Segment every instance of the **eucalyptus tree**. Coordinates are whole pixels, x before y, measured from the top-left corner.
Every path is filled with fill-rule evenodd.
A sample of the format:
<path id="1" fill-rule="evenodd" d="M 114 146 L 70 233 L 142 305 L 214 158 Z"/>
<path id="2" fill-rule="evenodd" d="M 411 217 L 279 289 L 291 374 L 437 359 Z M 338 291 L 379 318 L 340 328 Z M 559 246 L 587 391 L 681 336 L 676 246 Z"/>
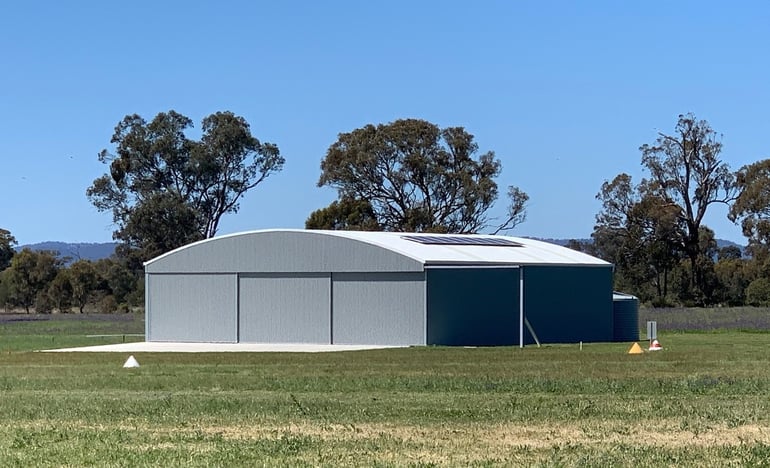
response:
<path id="1" fill-rule="evenodd" d="M 767 259 L 770 248 L 770 159 L 765 159 L 743 167 L 736 173 L 736 185 L 739 193 L 729 212 L 730 219 L 736 222 L 740 222 L 743 234 L 747 237 L 749 244 L 749 250 L 756 259 L 763 261 Z"/>
<path id="2" fill-rule="evenodd" d="M 498 188 L 495 178 L 501 173 L 501 164 L 492 151 L 480 154 L 474 136 L 461 127 L 441 128 L 427 121 L 415 119 L 402 119 L 387 124 L 369 125 L 339 135 L 338 140 L 329 147 L 321 163 L 321 174 L 318 185 L 338 189 L 338 200 L 330 206 L 314 212 L 307 221 L 308 226 L 346 227 L 351 225 L 390 231 L 473 233 L 489 226 L 488 212 L 498 197 Z M 510 218 L 510 222 L 522 221 L 521 212 L 524 208 L 523 203 Z M 513 193 L 520 196 L 524 193 L 517 189 Z"/>
<path id="3" fill-rule="evenodd" d="M 35 251 L 25 248 L 13 257 L 11 264 L 4 276 L 4 281 L 8 281 L 8 286 L 10 290 L 10 299 L 15 305 L 24 308 L 28 314 L 40 295 L 47 294 L 47 289 L 57 274 L 62 265 L 62 261 L 58 257 L 56 252 L 48 251 Z"/>
<path id="4" fill-rule="evenodd" d="M 684 224 L 678 217 L 678 208 L 665 202 L 656 192 L 654 183 L 645 179 L 636 186 L 628 174 L 620 174 L 611 181 L 605 181 L 596 197 L 603 205 L 596 217 L 596 223 L 592 234 L 593 244 L 591 248 L 592 253 L 616 265 L 616 287 L 635 293 L 643 299 L 654 299 L 662 303 L 668 296 L 672 273 L 677 266 L 681 257 L 681 245 L 684 234 Z"/>
<path id="5" fill-rule="evenodd" d="M 702 246 L 700 235 L 704 218 L 709 208 L 716 204 L 730 204 L 735 198 L 735 176 L 727 164 L 720 159 L 722 149 L 721 136 L 716 133 L 705 120 L 699 120 L 692 114 L 680 115 L 673 134 L 659 133 L 655 143 L 641 145 L 642 164 L 649 172 L 654 194 L 667 206 L 675 207 L 679 219 L 685 225 L 685 234 L 682 240 L 682 248 L 689 260 L 691 269 L 690 286 L 698 296 L 707 295 L 706 273 L 697 262 L 702 253 Z"/>
<path id="6" fill-rule="evenodd" d="M 14 246 L 17 244 L 16 239 L 12 236 L 10 231 L 0 228 L 0 272 L 9 266 L 12 258 L 15 254 Z"/>
<path id="7" fill-rule="evenodd" d="M 69 275 L 72 293 L 71 294 L 73 304 L 77 307 L 80 313 L 83 313 L 84 308 L 89 301 L 97 286 L 98 276 L 93 263 L 87 260 L 80 260 L 69 266 Z"/>
<path id="8" fill-rule="evenodd" d="M 306 221 L 305 228 L 310 229 L 345 230 L 374 231 L 380 230 L 374 211 L 370 203 L 365 200 L 357 200 L 346 197 L 332 202 L 329 206 L 312 212 Z"/>
<path id="9" fill-rule="evenodd" d="M 238 212 L 240 202 L 247 192 L 263 182 L 271 175 L 281 170 L 285 161 L 275 144 L 261 142 L 253 135 L 246 120 L 229 112 L 218 112 L 204 118 L 201 125 L 202 135 L 199 140 L 189 139 L 185 133 L 193 126 L 192 119 L 173 111 L 158 114 L 150 123 L 136 114 L 126 116 L 116 127 L 111 142 L 115 147 L 114 154 L 104 149 L 99 155 L 99 161 L 109 166 L 109 172 L 96 179 L 87 191 L 87 196 L 98 210 L 111 212 L 117 228 L 113 236 L 132 249 L 140 249 L 145 259 L 192 241 L 214 236 L 224 215 Z"/>

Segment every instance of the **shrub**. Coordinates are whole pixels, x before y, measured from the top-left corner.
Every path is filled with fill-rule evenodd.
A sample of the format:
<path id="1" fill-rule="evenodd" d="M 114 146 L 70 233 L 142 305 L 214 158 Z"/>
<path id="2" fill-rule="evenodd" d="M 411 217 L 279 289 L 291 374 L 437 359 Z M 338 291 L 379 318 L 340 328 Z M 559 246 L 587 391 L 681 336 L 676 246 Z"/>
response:
<path id="1" fill-rule="evenodd" d="M 42 314 L 46 314 L 51 313 L 53 308 L 53 304 L 48 294 L 44 291 L 40 291 L 35 297 L 34 308 L 36 312 Z"/>
<path id="2" fill-rule="evenodd" d="M 103 313 L 113 313 L 118 309 L 118 305 L 116 300 L 113 295 L 105 295 L 99 302 L 97 306 L 98 312 Z"/>
<path id="3" fill-rule="evenodd" d="M 770 279 L 766 278 L 758 278 L 750 283 L 746 290 L 746 300 L 750 305 L 759 306 L 766 306 L 770 305 Z"/>

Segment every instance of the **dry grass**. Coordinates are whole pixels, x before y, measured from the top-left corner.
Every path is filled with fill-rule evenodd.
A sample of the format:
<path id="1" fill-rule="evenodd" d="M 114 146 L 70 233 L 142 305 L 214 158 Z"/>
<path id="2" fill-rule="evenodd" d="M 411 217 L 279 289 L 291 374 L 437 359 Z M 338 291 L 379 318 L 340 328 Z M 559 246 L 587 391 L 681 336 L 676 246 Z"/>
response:
<path id="1" fill-rule="evenodd" d="M 385 424 L 330 425 L 292 424 L 284 426 L 220 426 L 187 428 L 187 432 L 201 431 L 210 435 L 219 435 L 228 439 L 241 440 L 277 438 L 287 434 L 312 437 L 327 441 L 376 439 L 385 436 L 422 445 L 435 445 L 447 453 L 467 452 L 471 447 L 479 460 L 491 452 L 503 451 L 522 446 L 537 448 L 546 448 L 561 444 L 604 445 L 622 443 L 675 448 L 688 447 L 735 446 L 751 442 L 770 444 L 770 426 L 753 424 L 730 428 L 724 424 L 716 424 L 704 430 L 692 431 L 682 429 L 679 421 L 664 420 L 626 424 L 617 421 L 600 424 L 575 424 L 543 425 L 539 424 L 443 425 L 418 426 Z"/>
<path id="2" fill-rule="evenodd" d="M 770 426 L 755 424 L 732 427 L 719 423 L 696 431 L 682 429 L 680 421 L 673 418 L 631 422 L 611 421 L 600 423 L 543 424 L 531 423 L 404 425 L 385 423 L 345 424 L 316 424 L 293 422 L 288 424 L 216 425 L 195 424 L 184 427 L 159 427 L 142 423 L 114 426 L 95 425 L 84 422 L 69 422 L 66 429 L 75 433 L 88 432 L 125 431 L 156 442 L 135 444 L 125 448 L 138 452 L 182 450 L 186 453 L 202 455 L 216 452 L 221 441 L 242 445 L 263 441 L 312 440 L 331 456 L 346 455 L 334 447 L 371 447 L 389 441 L 384 449 L 376 451 L 376 455 L 349 451 L 352 458 L 341 464 L 356 465 L 360 462 L 373 462 L 400 465 L 412 463 L 460 466 L 485 463 L 492 455 L 499 460 L 518 460 L 543 463 L 553 451 L 565 446 L 578 446 L 598 452 L 609 452 L 614 446 L 625 445 L 651 449 L 691 450 L 721 448 L 738 448 L 753 444 L 770 445 Z M 298 459 L 310 464 L 318 460 L 318 452 L 311 451 L 300 455 Z M 32 431 L 46 428 L 48 423 L 37 422 L 20 426 Z"/>

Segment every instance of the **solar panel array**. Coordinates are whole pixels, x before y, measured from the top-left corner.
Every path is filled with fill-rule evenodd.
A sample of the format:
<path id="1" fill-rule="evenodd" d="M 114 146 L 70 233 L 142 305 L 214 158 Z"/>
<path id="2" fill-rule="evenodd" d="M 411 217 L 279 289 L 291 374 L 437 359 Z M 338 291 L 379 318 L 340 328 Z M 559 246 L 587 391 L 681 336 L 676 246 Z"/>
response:
<path id="1" fill-rule="evenodd" d="M 422 244 L 435 245 L 452 245 L 475 246 L 493 246 L 516 247 L 521 247 L 523 244 L 501 237 L 486 237 L 458 236 L 415 235 L 414 235 L 401 236 L 403 239 Z"/>

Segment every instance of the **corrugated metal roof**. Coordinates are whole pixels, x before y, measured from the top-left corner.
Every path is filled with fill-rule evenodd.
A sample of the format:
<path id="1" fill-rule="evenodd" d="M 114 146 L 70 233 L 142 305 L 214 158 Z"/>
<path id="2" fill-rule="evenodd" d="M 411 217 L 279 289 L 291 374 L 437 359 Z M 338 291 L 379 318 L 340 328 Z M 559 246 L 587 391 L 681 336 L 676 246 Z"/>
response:
<path id="1" fill-rule="evenodd" d="M 429 265 L 468 263 L 475 264 L 509 264 L 524 265 L 528 264 L 601 265 L 609 265 L 607 261 L 558 245 L 533 239 L 505 236 L 477 235 L 464 235 L 470 238 L 496 238 L 503 237 L 519 243 L 522 247 L 496 246 L 422 244 L 404 239 L 404 235 L 419 235 L 412 233 L 345 231 L 314 231 L 353 239 L 377 245 L 403 254 Z M 433 236 L 459 236 L 456 234 L 429 234 Z"/>
<path id="2" fill-rule="evenodd" d="M 554 244 L 527 238 L 504 236 L 478 235 L 464 235 L 470 238 L 506 238 L 522 245 L 520 246 L 453 245 L 424 244 L 404 239 L 403 236 L 422 235 L 418 233 L 344 231 L 333 231 L 290 229 L 271 229 L 232 234 L 205 240 L 195 244 L 188 245 L 148 261 L 146 265 L 152 263 L 176 252 L 204 242 L 215 242 L 219 239 L 240 236 L 250 236 L 265 233 L 313 233 L 354 240 L 381 247 L 408 257 L 420 262 L 427 266 L 456 265 L 527 265 L 540 264 L 609 266 L 608 262 L 578 251 Z M 429 234 L 433 236 L 459 236 L 456 234 Z"/>

